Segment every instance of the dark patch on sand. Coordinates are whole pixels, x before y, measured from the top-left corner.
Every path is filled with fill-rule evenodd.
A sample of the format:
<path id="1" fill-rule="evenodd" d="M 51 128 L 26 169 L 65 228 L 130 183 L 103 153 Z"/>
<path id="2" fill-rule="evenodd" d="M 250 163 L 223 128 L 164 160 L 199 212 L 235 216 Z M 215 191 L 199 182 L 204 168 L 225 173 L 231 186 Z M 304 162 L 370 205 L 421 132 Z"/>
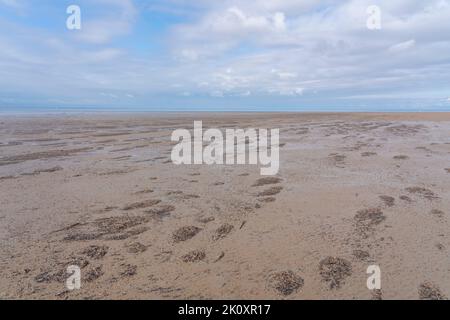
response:
<path id="1" fill-rule="evenodd" d="M 139 242 L 134 242 L 129 244 L 126 247 L 128 252 L 133 254 L 142 253 L 146 251 L 148 247 Z"/>
<path id="2" fill-rule="evenodd" d="M 105 240 L 123 240 L 127 239 L 131 237 L 137 236 L 148 231 L 150 229 L 146 227 L 137 227 L 132 229 L 131 229 L 121 233 L 112 235 L 105 237 Z"/>
<path id="3" fill-rule="evenodd" d="M 275 202 L 276 200 L 276 198 L 274 197 L 267 197 L 265 198 L 261 198 L 257 200 L 264 203 L 266 203 Z"/>
<path id="4" fill-rule="evenodd" d="M 266 186 L 264 185 L 278 184 L 282 182 L 282 179 L 281 179 L 277 177 L 266 177 L 264 178 L 258 179 L 253 186 L 253 187 Z"/>
<path id="5" fill-rule="evenodd" d="M 81 224 L 77 224 L 64 229 L 69 231 L 69 234 L 63 239 L 66 241 L 83 241 L 96 240 L 102 238 L 109 240 L 122 240 L 142 233 L 148 230 L 147 228 L 143 227 L 132 229 L 130 228 L 136 227 L 150 221 L 150 217 L 138 216 L 133 217 L 129 216 L 122 216 L 120 217 L 113 217 L 98 219 L 91 223 Z"/>
<path id="6" fill-rule="evenodd" d="M 397 125 L 386 128 L 385 130 L 394 135 L 402 137 L 407 136 L 412 136 L 424 130 L 426 126 L 420 125 L 410 125 L 400 124 L 402 125 Z"/>
<path id="7" fill-rule="evenodd" d="M 126 211 L 138 209 L 143 209 L 151 207 L 156 205 L 160 203 L 162 201 L 160 200 L 148 200 L 144 201 L 131 204 L 128 205 L 123 208 L 124 211 Z"/>
<path id="8" fill-rule="evenodd" d="M 2 176 L 4 177 L 0 177 L 0 181 L 9 180 L 15 179 L 18 177 L 12 176 Z"/>
<path id="9" fill-rule="evenodd" d="M 27 161 L 34 160 L 38 160 L 70 156 L 79 153 L 92 150 L 92 148 L 77 148 L 79 149 L 63 150 L 53 150 L 33 153 L 25 154 L 21 155 L 11 156 L 0 158 L 0 166 L 15 164 Z"/>
<path id="10" fill-rule="evenodd" d="M 428 189 L 421 187 L 410 187 L 405 190 L 412 194 L 417 194 L 429 200 L 434 200 L 439 198 L 434 192 Z"/>
<path id="11" fill-rule="evenodd" d="M 216 231 L 214 236 L 213 237 L 214 240 L 216 241 L 224 238 L 234 230 L 234 226 L 229 224 L 223 224 L 223 225 L 219 227 Z"/>
<path id="12" fill-rule="evenodd" d="M 435 285 L 431 283 L 427 282 L 425 282 L 420 285 L 418 289 L 419 297 L 422 300 L 447 300 L 447 299 L 442 293 L 440 289 Z"/>
<path id="13" fill-rule="evenodd" d="M 198 234 L 202 229 L 194 226 L 186 226 L 177 230 L 173 233 L 172 237 L 175 242 L 179 242 L 186 241 L 192 238 Z"/>
<path id="14" fill-rule="evenodd" d="M 55 167 L 47 169 L 42 169 L 36 170 L 31 173 L 26 173 L 20 175 L 24 176 L 34 176 L 39 175 L 43 173 L 53 173 L 58 171 L 62 171 L 63 169 L 62 167 L 58 166 Z"/>
<path id="15" fill-rule="evenodd" d="M 364 237 L 367 237 L 368 232 L 372 231 L 375 226 L 383 222 L 386 218 L 380 208 L 368 208 L 370 209 L 365 209 L 358 211 L 354 218 L 356 226 L 357 232 Z"/>
<path id="16" fill-rule="evenodd" d="M 287 296 L 292 294 L 296 292 L 303 287 L 304 283 L 304 279 L 293 272 L 293 271 L 290 270 L 286 271 L 275 273 L 269 276 L 269 286 L 274 289 L 282 295 Z"/>
<path id="17" fill-rule="evenodd" d="M 411 201 L 413 200 L 409 197 L 405 195 L 403 195 L 399 197 L 399 199 L 409 203 L 413 202 Z"/>
<path id="18" fill-rule="evenodd" d="M 100 231 L 107 233 L 115 233 L 123 231 L 132 227 L 134 227 L 149 221 L 146 217 L 138 216 L 133 217 L 129 216 L 125 216 L 123 217 L 117 217 L 105 218 L 96 220 L 95 224 L 96 224 Z"/>
<path id="19" fill-rule="evenodd" d="M 340 168 L 344 168 L 346 156 L 341 154 L 340 154 L 333 153 L 328 156 L 328 159 L 332 161 L 335 166 Z"/>
<path id="20" fill-rule="evenodd" d="M 98 246 L 94 245 L 85 249 L 82 253 L 83 254 L 93 259 L 102 259 L 108 252 L 109 248 L 106 246 Z"/>
<path id="21" fill-rule="evenodd" d="M 155 191 L 151 189 L 144 189 L 146 190 L 139 191 L 135 193 L 135 195 L 139 195 L 152 193 Z"/>
<path id="22" fill-rule="evenodd" d="M 61 283 L 65 282 L 70 275 L 67 271 L 68 266 L 76 266 L 82 269 L 86 268 L 89 264 L 89 261 L 82 257 L 72 257 L 66 261 L 58 264 L 55 268 L 58 271 L 46 271 L 37 275 L 34 279 L 37 283 L 47 283 L 56 282 Z"/>
<path id="23" fill-rule="evenodd" d="M 193 263 L 201 261 L 205 259 L 206 257 L 206 255 L 204 251 L 200 250 L 196 250 L 192 251 L 182 257 L 183 262 L 188 263 Z"/>
<path id="24" fill-rule="evenodd" d="M 383 300 L 382 291 L 383 290 L 377 289 L 373 290 L 372 291 L 372 300 Z"/>
<path id="25" fill-rule="evenodd" d="M 61 271 L 54 273 L 53 273 L 49 271 L 44 272 L 38 275 L 34 278 L 34 281 L 38 283 L 46 283 L 57 282 L 61 283 L 64 282 L 69 275 L 67 274 L 66 274 L 65 270 L 61 270 Z"/>
<path id="26" fill-rule="evenodd" d="M 387 207 L 393 207 L 395 204 L 395 198 L 390 196 L 384 195 L 380 196 L 379 197 Z"/>
<path id="27" fill-rule="evenodd" d="M 368 157 L 375 156 L 378 154 L 374 152 L 364 152 L 360 155 L 363 157 Z"/>
<path id="28" fill-rule="evenodd" d="M 273 196 L 279 194 L 283 189 L 283 187 L 279 186 L 277 187 L 273 187 L 269 189 L 263 191 L 257 194 L 259 195 L 256 196 L 260 197 L 264 197 Z"/>
<path id="29" fill-rule="evenodd" d="M 430 214 L 438 217 L 441 218 L 445 216 L 445 213 L 441 210 L 436 209 L 432 209 L 430 212 Z"/>
<path id="30" fill-rule="evenodd" d="M 405 160 L 409 159 L 409 157 L 405 155 L 396 155 L 398 156 L 394 156 L 393 159 L 398 160 Z"/>
<path id="31" fill-rule="evenodd" d="M 367 251 L 359 250 L 354 250 L 353 252 L 353 256 L 359 260 L 363 261 L 367 261 L 370 257 L 370 255 Z"/>
<path id="32" fill-rule="evenodd" d="M 320 273 L 322 280 L 328 284 L 331 289 L 339 289 L 345 283 L 345 279 L 352 275 L 352 270 L 351 263 L 344 259 L 335 257 L 327 257 L 320 262 L 319 267 Z"/>
<path id="33" fill-rule="evenodd" d="M 161 220 L 169 216 L 170 216 L 171 213 L 176 210 L 175 206 L 171 205 L 162 205 L 155 208 L 145 211 L 145 213 L 149 214 L 154 218 Z"/>
<path id="34" fill-rule="evenodd" d="M 223 252 L 221 252 L 214 261 L 214 263 L 216 263 L 223 259 L 225 255 L 225 253 Z"/>
<path id="35" fill-rule="evenodd" d="M 98 266 L 91 269 L 87 272 L 85 273 L 84 280 L 88 282 L 91 282 L 96 280 L 102 276 L 103 276 L 104 273 L 102 269 L 102 266 Z"/>
<path id="36" fill-rule="evenodd" d="M 137 266 L 135 265 L 128 264 L 124 264 L 123 266 L 122 264 L 123 271 L 119 274 L 123 277 L 129 277 L 133 276 L 137 274 Z"/>

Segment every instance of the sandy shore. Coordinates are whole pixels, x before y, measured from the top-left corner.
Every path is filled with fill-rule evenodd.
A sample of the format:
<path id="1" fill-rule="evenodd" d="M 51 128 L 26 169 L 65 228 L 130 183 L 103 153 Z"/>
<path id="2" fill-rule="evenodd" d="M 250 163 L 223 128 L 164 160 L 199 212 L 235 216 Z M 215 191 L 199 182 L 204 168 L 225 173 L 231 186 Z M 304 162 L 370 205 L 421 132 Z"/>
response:
<path id="1" fill-rule="evenodd" d="M 450 297 L 450 113 L 354 114 L 200 114 L 138 114 L 1 117 L 0 127 L 0 299 L 292 299 L 418 299 Z M 179 128 L 193 128 L 193 120 L 203 120 L 205 127 L 230 128 L 281 128 L 280 168 L 279 179 L 262 180 L 258 166 L 174 166 L 170 160 L 172 130 Z M 66 291 L 66 266 L 74 264 L 82 267 L 82 289 L 77 291 Z M 366 287 L 368 265 L 379 265 L 382 272 L 382 290 L 373 292 Z"/>

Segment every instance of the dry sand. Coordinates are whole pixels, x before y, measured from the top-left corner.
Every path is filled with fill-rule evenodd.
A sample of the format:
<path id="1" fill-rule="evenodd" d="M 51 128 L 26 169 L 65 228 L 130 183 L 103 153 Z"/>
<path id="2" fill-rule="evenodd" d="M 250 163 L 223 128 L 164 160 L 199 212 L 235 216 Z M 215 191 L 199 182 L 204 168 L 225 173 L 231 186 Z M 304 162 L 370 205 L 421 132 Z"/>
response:
<path id="1" fill-rule="evenodd" d="M 390 114 L 205 114 L 73 115 L 69 116 L 1 117 L 0 126 L 0 299 L 6 299 L 285 299 L 434 299 L 450 297 L 450 113 Z M 175 128 L 192 128 L 194 120 L 203 120 L 205 127 L 281 128 L 280 179 L 261 181 L 257 166 L 175 166 L 170 162 L 171 134 Z M 65 290 L 66 266 L 73 264 L 82 267 L 82 290 L 69 292 Z M 382 291 L 372 292 L 366 288 L 366 268 L 372 264 L 380 265 L 382 272 Z"/>

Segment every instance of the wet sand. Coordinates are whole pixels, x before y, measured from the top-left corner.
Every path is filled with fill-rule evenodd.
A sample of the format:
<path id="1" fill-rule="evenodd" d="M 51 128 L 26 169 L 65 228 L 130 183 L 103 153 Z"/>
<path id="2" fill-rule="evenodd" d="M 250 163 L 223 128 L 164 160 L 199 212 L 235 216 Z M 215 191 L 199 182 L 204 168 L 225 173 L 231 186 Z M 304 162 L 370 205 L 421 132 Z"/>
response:
<path id="1" fill-rule="evenodd" d="M 4 116 L 0 121 L 0 299 L 365 299 L 442 299 L 450 297 L 450 113 L 421 113 L 379 114 L 369 113 L 277 114 L 198 113 L 194 114 L 137 114 L 42 116 Z M 170 160 L 172 130 L 180 128 L 192 129 L 194 120 L 203 120 L 204 127 L 229 128 L 280 128 L 280 171 L 276 179 L 262 179 L 258 166 L 175 166 Z M 65 285 L 67 265 L 79 265 L 82 269 L 82 290 L 67 291 Z M 382 272 L 382 290 L 368 291 L 366 270 L 369 265 L 379 265 Z"/>

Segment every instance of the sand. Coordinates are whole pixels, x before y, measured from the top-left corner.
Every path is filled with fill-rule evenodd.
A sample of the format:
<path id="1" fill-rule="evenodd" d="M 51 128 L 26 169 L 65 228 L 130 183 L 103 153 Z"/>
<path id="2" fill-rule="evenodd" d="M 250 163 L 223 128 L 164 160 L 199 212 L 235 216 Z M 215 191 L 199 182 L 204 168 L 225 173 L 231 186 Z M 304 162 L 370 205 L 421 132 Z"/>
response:
<path id="1" fill-rule="evenodd" d="M 327 114 L 271 114 L 200 113 L 196 114 L 119 114 L 24 116 L 2 116 L 0 124 L 0 299 L 445 299 L 450 296 L 450 113 L 413 113 L 391 114 L 357 113 Z M 182 128 L 192 129 L 194 120 L 203 120 L 204 127 L 231 128 L 281 128 L 280 173 L 269 179 L 262 177 L 258 166 L 209 166 L 205 165 L 175 166 L 170 160 L 172 130 Z M 80 290 L 68 291 L 65 285 L 67 265 L 81 266 L 83 284 Z M 382 290 L 370 291 L 366 286 L 368 265 L 378 265 L 382 272 Z"/>

